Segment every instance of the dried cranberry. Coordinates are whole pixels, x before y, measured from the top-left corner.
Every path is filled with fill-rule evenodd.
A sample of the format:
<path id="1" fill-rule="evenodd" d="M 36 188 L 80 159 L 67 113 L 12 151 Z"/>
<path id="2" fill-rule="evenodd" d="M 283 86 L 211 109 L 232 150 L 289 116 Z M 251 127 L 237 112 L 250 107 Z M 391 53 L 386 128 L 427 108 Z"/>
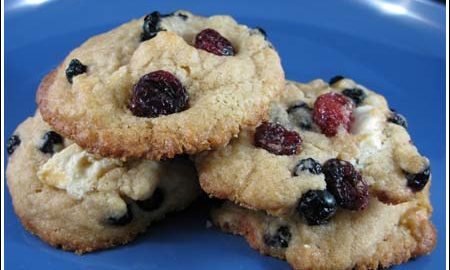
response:
<path id="1" fill-rule="evenodd" d="M 322 173 L 322 169 L 321 165 L 317 161 L 312 158 L 306 158 L 308 159 L 303 159 L 299 161 L 294 170 L 294 176 L 298 176 L 302 170 L 303 171 L 308 170 L 310 173 L 315 174 L 317 175 Z"/>
<path id="2" fill-rule="evenodd" d="M 165 30 L 161 28 L 160 25 L 161 14 L 157 11 L 155 11 L 145 16 L 147 17 L 144 18 L 144 23 L 142 27 L 143 28 L 143 32 L 141 34 L 141 41 L 145 41 L 150 39 L 156 36 L 159 31 Z"/>
<path id="3" fill-rule="evenodd" d="M 86 72 L 87 70 L 87 66 L 83 64 L 77 59 L 72 59 L 65 71 L 67 80 L 70 82 L 68 83 L 72 83 L 72 79 L 76 76 Z"/>
<path id="4" fill-rule="evenodd" d="M 426 185 L 428 183 L 430 176 L 431 172 L 430 167 L 427 167 L 426 169 L 421 172 L 416 174 L 408 173 L 405 174 L 407 179 L 407 185 L 415 192 L 421 191 Z"/>
<path id="5" fill-rule="evenodd" d="M 52 154 L 56 152 L 62 148 L 63 138 L 62 136 L 57 133 L 53 131 L 50 131 L 45 133 L 42 139 L 42 144 L 39 148 L 40 151 L 44 153 Z"/>
<path id="6" fill-rule="evenodd" d="M 206 29 L 198 33 L 195 39 L 195 48 L 201 49 L 219 56 L 231 56 L 235 55 L 235 50 L 230 41 L 229 41 L 218 32 L 212 29 Z"/>
<path id="7" fill-rule="evenodd" d="M 135 116 L 144 117 L 157 117 L 161 115 L 166 115 L 179 112 L 188 108 L 188 95 L 184 87 L 176 77 L 167 71 L 161 70 L 149 73 L 141 77 L 139 81 L 134 86 L 131 101 L 129 107 L 131 111 Z"/>
<path id="8" fill-rule="evenodd" d="M 331 85 L 345 78 L 344 76 L 339 75 L 332 77 L 329 81 L 329 85 Z"/>
<path id="9" fill-rule="evenodd" d="M 9 155 L 13 154 L 16 148 L 20 145 L 21 141 L 19 136 L 17 135 L 13 135 L 8 139 L 7 144 L 7 152 Z"/>
<path id="10" fill-rule="evenodd" d="M 156 188 L 153 193 L 151 197 L 145 200 L 141 201 L 136 201 L 136 204 L 143 210 L 148 212 L 153 211 L 159 208 L 162 204 L 164 200 L 164 195 L 163 191 L 159 188 Z"/>
<path id="11" fill-rule="evenodd" d="M 326 136 L 331 137 L 336 135 L 340 126 L 342 126 L 348 131 L 350 130 L 350 126 L 353 120 L 353 114 L 354 104 L 351 100 L 339 93 L 330 92 L 319 96 L 315 102 L 314 107 L 313 118 L 315 122 Z"/>
<path id="12" fill-rule="evenodd" d="M 327 184 L 327 189 L 334 195 L 339 206 L 346 209 L 353 210 L 362 210 L 367 207 L 369 200 L 368 186 L 362 178 L 361 174 L 355 170 L 352 164 L 346 161 L 335 159 L 330 159 L 321 167 L 325 176 L 325 180 Z"/>
<path id="13" fill-rule="evenodd" d="M 277 230 L 273 235 L 269 233 L 264 234 L 264 243 L 269 246 L 275 248 L 287 248 L 291 239 L 292 236 L 288 226 L 280 226 Z"/>
<path id="14" fill-rule="evenodd" d="M 402 126 L 406 129 L 408 128 L 408 124 L 406 118 L 402 114 L 398 113 L 393 109 L 389 109 L 391 110 L 391 114 L 388 119 L 388 121 L 398 125 Z"/>
<path id="15" fill-rule="evenodd" d="M 360 88 L 347 88 L 349 89 L 344 89 L 342 92 L 342 94 L 353 100 L 356 106 L 359 106 L 364 100 L 367 96 L 364 90 Z"/>
<path id="16" fill-rule="evenodd" d="M 306 220 L 309 225 L 321 225 L 327 223 L 331 217 L 335 215 L 337 208 L 336 201 L 334 197 L 331 193 L 326 190 L 310 190 L 302 196 L 302 197 L 297 208 L 297 210 Z"/>
<path id="17" fill-rule="evenodd" d="M 117 226 L 123 226 L 129 224 L 133 219 L 133 213 L 132 213 L 130 205 L 127 205 L 127 212 L 121 216 L 119 217 L 108 217 L 106 221 L 107 224 Z"/>
<path id="18" fill-rule="evenodd" d="M 274 154 L 279 155 L 291 155 L 299 153 L 301 143 L 302 141 L 300 135 L 294 131 L 290 131 L 286 129 L 281 125 L 277 123 L 264 122 L 256 128 L 255 132 L 254 143 L 256 147 L 260 147 Z"/>

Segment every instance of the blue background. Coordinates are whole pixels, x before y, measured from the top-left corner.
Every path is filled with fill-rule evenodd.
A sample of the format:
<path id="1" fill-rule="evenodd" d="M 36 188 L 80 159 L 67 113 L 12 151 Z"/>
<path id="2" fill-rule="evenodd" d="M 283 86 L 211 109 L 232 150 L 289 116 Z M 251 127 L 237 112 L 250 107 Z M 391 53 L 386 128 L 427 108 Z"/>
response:
<path id="1" fill-rule="evenodd" d="M 432 201 L 434 208 L 433 220 L 438 230 L 438 246 L 430 256 L 420 258 L 395 269 L 444 269 L 445 259 L 445 94 L 445 7 L 436 3 L 423 1 L 404 1 L 405 6 L 396 5 L 398 1 L 285 1 L 163 1 L 52 1 L 39 5 L 24 4 L 37 1 L 5 1 L 5 138 L 12 134 L 16 126 L 35 111 L 35 91 L 42 77 L 58 64 L 70 50 L 76 47 L 90 36 L 103 32 L 131 19 L 158 9 L 163 13 L 183 8 L 203 15 L 232 14 L 240 23 L 263 27 L 280 54 L 287 78 L 305 82 L 319 77 L 327 80 L 335 74 L 345 75 L 385 95 L 392 106 L 408 118 L 412 138 L 422 153 L 430 158 L 433 172 Z M 6 269 L 209 269 L 290 269 L 285 262 L 260 255 L 251 249 L 242 238 L 221 233 L 214 229 L 205 229 L 207 214 L 203 201 L 198 202 L 182 213 L 173 215 L 150 228 L 149 232 L 130 245 L 112 250 L 81 256 L 51 248 L 24 230 L 14 214 L 9 193 L 5 190 L 5 247 Z"/>

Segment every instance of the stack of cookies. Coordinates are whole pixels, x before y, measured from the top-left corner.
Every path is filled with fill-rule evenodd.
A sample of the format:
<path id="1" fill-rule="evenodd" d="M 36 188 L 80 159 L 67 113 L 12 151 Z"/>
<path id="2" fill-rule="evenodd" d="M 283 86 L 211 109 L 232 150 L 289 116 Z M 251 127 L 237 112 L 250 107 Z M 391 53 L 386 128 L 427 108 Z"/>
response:
<path id="1" fill-rule="evenodd" d="M 430 221 L 431 209 L 429 201 L 430 165 L 428 159 L 420 155 L 408 135 L 406 118 L 389 108 L 384 98 L 349 79 L 337 75 L 328 82 L 317 80 L 304 84 L 285 80 L 279 57 L 262 29 L 239 25 L 229 16 L 199 17 L 184 10 L 165 15 L 155 12 L 92 38 L 70 53 L 58 67 L 44 78 L 37 92 L 38 112 L 20 125 L 8 141 L 7 150 L 10 156 L 7 171 L 8 184 L 16 213 L 26 228 L 50 244 L 80 253 L 113 247 L 130 241 L 167 213 L 185 208 L 203 191 L 224 201 L 211 212 L 212 222 L 222 230 L 244 236 L 252 247 L 265 254 L 285 259 L 296 269 L 374 269 L 404 262 L 413 257 L 429 253 L 435 245 L 436 232 Z"/>

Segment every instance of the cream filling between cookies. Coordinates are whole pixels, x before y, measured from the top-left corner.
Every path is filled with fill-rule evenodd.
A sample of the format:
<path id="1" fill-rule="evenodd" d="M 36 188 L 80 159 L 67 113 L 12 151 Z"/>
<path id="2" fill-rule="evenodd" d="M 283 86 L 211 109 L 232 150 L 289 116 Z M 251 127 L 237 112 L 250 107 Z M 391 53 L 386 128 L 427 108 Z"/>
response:
<path id="1" fill-rule="evenodd" d="M 96 191 L 105 192 L 119 192 L 135 200 L 144 199 L 150 197 L 159 182 L 159 167 L 157 162 L 144 160 L 135 162 L 125 162 L 118 159 L 106 158 L 99 158 L 94 155 L 87 152 L 77 145 L 73 144 L 52 156 L 46 163 L 41 166 L 37 174 L 38 178 L 44 183 L 59 189 L 64 189 L 71 196 L 77 199 L 83 199 L 87 193 Z"/>

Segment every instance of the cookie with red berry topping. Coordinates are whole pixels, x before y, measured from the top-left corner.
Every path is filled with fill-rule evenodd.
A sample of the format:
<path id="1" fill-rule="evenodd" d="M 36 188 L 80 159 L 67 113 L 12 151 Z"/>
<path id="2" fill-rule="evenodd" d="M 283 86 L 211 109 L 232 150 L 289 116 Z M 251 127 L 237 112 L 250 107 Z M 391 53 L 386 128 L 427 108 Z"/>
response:
<path id="1" fill-rule="evenodd" d="M 156 160 L 167 158 L 183 153 L 192 154 L 224 145 L 244 127 L 256 124 L 267 111 L 269 103 L 282 92 L 284 84 L 284 75 L 278 55 L 262 31 L 239 24 L 229 16 L 200 17 L 185 11 L 178 11 L 170 14 L 151 13 L 144 17 L 122 25 L 106 33 L 91 38 L 78 48 L 71 52 L 59 67 L 44 78 L 38 90 L 37 100 L 42 117 L 58 132 L 93 153 L 111 157 L 135 157 Z"/>
<path id="2" fill-rule="evenodd" d="M 179 157 L 161 162 L 139 159 L 123 159 L 103 158 L 90 153 L 52 130 L 38 114 L 21 123 L 12 136 L 8 145 L 9 162 L 6 170 L 7 182 L 16 214 L 26 229 L 51 245 L 79 253 L 89 252 L 125 244 L 131 241 L 139 234 L 145 232 L 148 226 L 162 218 L 168 213 L 185 208 L 196 198 L 200 191 L 194 166 L 189 159 Z"/>
<path id="3" fill-rule="evenodd" d="M 311 201 L 317 204 L 327 205 L 334 200 L 337 208 L 360 212 L 369 206 L 369 197 L 371 193 L 384 203 L 395 204 L 410 201 L 428 184 L 431 175 L 429 160 L 418 153 L 406 129 L 406 120 L 397 113 L 390 110 L 386 101 L 382 96 L 349 79 L 342 78 L 331 85 L 321 80 L 316 80 L 306 84 L 292 82 L 288 81 L 280 100 L 272 103 L 267 118 L 256 127 L 245 129 L 228 145 L 217 150 L 197 155 L 196 163 L 202 188 L 212 196 L 229 200 L 251 209 L 261 209 L 278 216 L 289 216 L 300 211 L 302 201 Z M 322 214 L 328 220 L 334 208 L 329 204 L 329 211 Z M 311 223 L 321 223 L 321 220 L 312 220 Z"/>
<path id="4" fill-rule="evenodd" d="M 361 212 L 339 211 L 328 223 L 315 226 L 305 223 L 301 217 L 297 216 L 286 218 L 273 217 L 261 211 L 255 211 L 243 208 L 228 202 L 211 212 L 211 216 L 213 223 L 225 232 L 241 235 L 245 237 L 250 246 L 263 254 L 286 260 L 294 269 L 325 270 L 358 270 L 379 269 L 402 263 L 416 257 L 428 254 L 432 251 L 436 244 L 437 236 L 434 225 L 430 222 L 431 210 L 427 188 L 413 200 L 395 205 L 389 205 L 372 198 L 367 209 Z"/>

